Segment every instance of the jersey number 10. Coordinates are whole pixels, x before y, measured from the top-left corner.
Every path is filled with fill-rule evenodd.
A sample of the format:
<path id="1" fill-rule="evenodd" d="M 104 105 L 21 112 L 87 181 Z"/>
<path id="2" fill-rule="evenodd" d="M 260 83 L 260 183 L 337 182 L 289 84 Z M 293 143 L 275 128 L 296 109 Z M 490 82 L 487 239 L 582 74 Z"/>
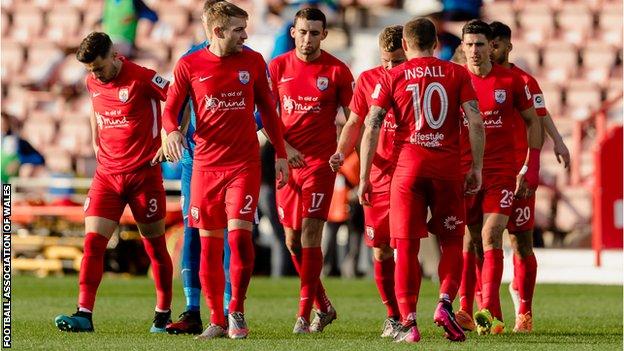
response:
<path id="1" fill-rule="evenodd" d="M 420 86 L 417 84 L 409 84 L 406 88 L 407 91 L 411 91 L 416 125 L 415 127 L 416 131 L 420 131 L 423 127 L 423 116 L 431 129 L 438 129 L 443 125 L 447 115 L 448 109 L 448 95 L 443 85 L 438 82 L 431 82 L 425 89 L 422 100 L 420 100 Z M 440 99 L 440 109 L 437 118 L 435 118 L 431 106 L 431 102 L 434 92 L 438 94 Z"/>

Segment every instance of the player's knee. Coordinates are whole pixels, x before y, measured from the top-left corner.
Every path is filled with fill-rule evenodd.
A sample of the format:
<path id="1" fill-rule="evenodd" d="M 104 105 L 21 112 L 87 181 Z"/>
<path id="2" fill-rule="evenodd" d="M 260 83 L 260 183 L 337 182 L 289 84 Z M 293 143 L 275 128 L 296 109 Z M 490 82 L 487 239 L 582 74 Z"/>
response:
<path id="1" fill-rule="evenodd" d="M 384 261 L 393 257 L 394 253 L 394 250 L 389 246 L 383 246 L 381 247 L 374 247 L 373 250 L 373 256 L 375 260 L 379 262 Z"/>
<path id="2" fill-rule="evenodd" d="M 292 255 L 297 255 L 300 253 L 301 249 L 301 242 L 293 237 L 287 237 L 285 243 L 286 241 L 286 246 L 289 251 Z"/>

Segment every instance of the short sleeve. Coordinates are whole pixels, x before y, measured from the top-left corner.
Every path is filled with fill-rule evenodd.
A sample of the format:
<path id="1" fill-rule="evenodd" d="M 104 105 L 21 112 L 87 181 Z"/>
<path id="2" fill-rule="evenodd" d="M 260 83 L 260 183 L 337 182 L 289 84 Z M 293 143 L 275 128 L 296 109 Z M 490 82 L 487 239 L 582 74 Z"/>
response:
<path id="1" fill-rule="evenodd" d="M 366 100 L 365 83 L 363 79 L 364 72 L 358 79 L 355 85 L 355 87 L 349 108 L 353 112 L 357 115 L 363 120 L 368 112 L 368 104 Z"/>
<path id="2" fill-rule="evenodd" d="M 469 75 L 464 67 L 459 66 L 457 68 L 460 87 L 460 104 L 473 100 L 477 100 L 476 94 Z"/>
<path id="3" fill-rule="evenodd" d="M 341 65 L 338 77 L 338 95 L 339 101 L 341 106 L 349 106 L 353 95 L 354 83 L 354 79 L 349 69 L 345 65 Z"/>
<path id="4" fill-rule="evenodd" d="M 161 76 L 156 72 L 150 69 L 144 68 L 144 74 L 146 82 L 146 86 L 149 95 L 161 101 L 165 101 L 167 96 L 167 92 L 169 87 L 169 81 Z"/>
<path id="5" fill-rule="evenodd" d="M 527 84 L 525 84 L 521 77 L 517 74 L 513 74 L 513 95 L 514 107 L 519 111 L 524 111 L 528 109 L 533 106 L 533 102 L 532 95 Z"/>
<path id="6" fill-rule="evenodd" d="M 537 81 L 532 77 L 530 75 L 528 80 L 527 85 L 532 96 L 533 104 L 538 116 L 543 117 L 547 115 L 546 105 L 545 104 L 544 95 Z"/>

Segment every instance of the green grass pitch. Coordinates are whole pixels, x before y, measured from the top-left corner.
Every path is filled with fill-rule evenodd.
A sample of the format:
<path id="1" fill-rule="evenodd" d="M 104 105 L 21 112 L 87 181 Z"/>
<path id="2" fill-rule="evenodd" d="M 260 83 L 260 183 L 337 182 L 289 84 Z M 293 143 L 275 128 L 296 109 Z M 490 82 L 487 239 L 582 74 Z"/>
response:
<path id="1" fill-rule="evenodd" d="M 527 335 L 517 335 L 509 332 L 513 328 L 512 305 L 505 284 L 501 289 L 507 332 L 500 336 L 480 336 L 470 332 L 465 343 L 452 344 L 442 337 L 442 330 L 433 324 L 432 317 L 437 295 L 437 285 L 425 280 L 422 285 L 419 306 L 418 323 L 423 339 L 418 345 L 396 344 L 379 338 L 380 327 L 385 315 L 385 309 L 380 302 L 372 279 L 354 280 L 325 279 L 326 288 L 338 312 L 338 319 L 321 334 L 298 336 L 292 334 L 298 300 L 298 279 L 253 278 L 248 294 L 246 316 L 251 332 L 248 340 L 230 340 L 196 341 L 192 336 L 154 335 L 149 334 L 155 299 L 152 281 L 146 278 L 125 278 L 117 276 L 105 276 L 99 291 L 94 317 L 95 333 L 66 333 L 58 331 L 52 321 L 57 314 L 74 312 L 77 293 L 77 276 L 44 278 L 17 276 L 12 280 L 13 348 L 17 350 L 295 350 L 399 350 L 416 349 L 439 350 L 622 350 L 622 286 L 537 285 L 534 306 L 534 333 Z M 175 280 L 173 313 L 177 316 L 183 310 L 184 300 L 179 280 Z M 207 308 L 202 311 L 204 323 L 208 320 Z"/>

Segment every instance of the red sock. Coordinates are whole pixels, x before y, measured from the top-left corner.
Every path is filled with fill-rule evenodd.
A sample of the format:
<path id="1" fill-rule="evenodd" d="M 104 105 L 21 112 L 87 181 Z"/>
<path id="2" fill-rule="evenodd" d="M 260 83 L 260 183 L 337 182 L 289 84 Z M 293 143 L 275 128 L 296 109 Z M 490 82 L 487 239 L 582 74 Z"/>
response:
<path id="1" fill-rule="evenodd" d="M 420 244 L 420 240 L 400 239 L 395 239 L 396 243 L 396 247 L 397 257 L 395 273 L 395 292 L 401 316 L 401 321 L 404 322 L 411 318 L 415 318 L 416 308 L 420 288 L 421 278 L 421 274 L 420 265 L 418 259 L 418 255 Z"/>
<path id="2" fill-rule="evenodd" d="M 230 264 L 230 279 L 232 287 L 232 297 L 229 306 L 229 312 L 244 312 L 244 301 L 253 271 L 254 263 L 254 248 L 251 231 L 240 229 L 228 231 L 228 242 L 230 246 L 231 253 Z"/>
<path id="3" fill-rule="evenodd" d="M 438 237 L 441 253 L 438 269 L 438 273 L 440 281 L 440 294 L 448 295 L 451 302 L 454 300 L 458 292 L 463 270 L 463 262 L 462 253 L 463 237 Z"/>
<path id="4" fill-rule="evenodd" d="M 166 311 L 171 308 L 172 294 L 172 280 L 173 268 L 171 259 L 167 249 L 165 235 L 159 235 L 161 236 L 149 238 L 145 237 L 143 239 L 144 246 L 147 253 L 150 258 L 153 272 L 153 276 L 155 284 L 157 301 L 156 308 L 162 311 Z"/>
<path id="5" fill-rule="evenodd" d="M 94 232 L 90 232 L 85 235 L 84 248 L 84 252 L 79 273 L 79 291 L 78 306 L 93 311 L 97 290 L 102 278 L 104 267 L 104 256 L 108 240 L 107 238 Z"/>
<path id="6" fill-rule="evenodd" d="M 536 283 L 537 262 L 534 254 L 521 259 L 520 259 L 518 279 L 517 281 L 519 288 L 520 302 L 519 313 L 522 314 L 528 313 L 532 311 L 532 300 Z"/>
<path id="7" fill-rule="evenodd" d="M 475 300 L 478 309 L 482 309 L 483 307 L 482 294 L 482 283 L 483 265 L 484 261 L 481 257 L 480 259 L 477 255 L 476 260 L 476 280 L 474 300 Z"/>
<path id="8" fill-rule="evenodd" d="M 522 259 L 514 254 L 513 257 L 513 272 L 512 285 L 512 289 L 518 291 L 519 289 L 520 284 L 518 283 L 518 279 L 520 271 L 520 260 Z"/>
<path id="9" fill-rule="evenodd" d="M 495 318 L 502 321 L 502 313 L 500 303 L 500 296 L 499 292 L 501 284 L 503 269 L 503 251 L 500 249 L 492 249 L 484 253 L 484 258 L 482 280 L 482 292 L 483 308 L 487 308 Z"/>
<path id="10" fill-rule="evenodd" d="M 387 309 L 387 316 L 390 318 L 400 318 L 400 313 L 394 289 L 394 276 L 395 264 L 393 256 L 381 261 L 374 260 L 374 274 L 377 287 L 382 301 Z"/>
<path id="11" fill-rule="evenodd" d="M 226 322 L 223 311 L 223 297 L 225 286 L 225 279 L 222 260 L 224 244 L 224 239 L 222 238 L 201 236 L 201 250 L 199 274 L 201 285 L 205 295 L 205 299 L 210 311 L 210 323 L 224 327 L 226 326 Z"/>
<path id="12" fill-rule="evenodd" d="M 301 274 L 300 297 L 298 316 L 302 317 L 308 321 L 316 293 L 318 283 L 320 280 L 320 275 L 322 268 L 322 252 L 320 247 L 311 247 L 309 248 L 302 248 L 301 252 Z"/>
<path id="13" fill-rule="evenodd" d="M 472 315 L 476 285 L 476 255 L 471 251 L 467 252 L 463 252 L 463 264 L 461 285 L 459 290 L 461 311 L 462 310 Z"/>
<path id="14" fill-rule="evenodd" d="M 320 279 L 317 283 L 316 294 L 314 300 L 314 304 L 317 309 L 323 313 L 327 313 L 331 307 L 331 302 L 328 297 L 326 293 L 325 289 Z M 296 270 L 301 278 L 301 254 L 297 255 L 292 255 L 291 253 L 291 258 L 294 266 Z"/>

